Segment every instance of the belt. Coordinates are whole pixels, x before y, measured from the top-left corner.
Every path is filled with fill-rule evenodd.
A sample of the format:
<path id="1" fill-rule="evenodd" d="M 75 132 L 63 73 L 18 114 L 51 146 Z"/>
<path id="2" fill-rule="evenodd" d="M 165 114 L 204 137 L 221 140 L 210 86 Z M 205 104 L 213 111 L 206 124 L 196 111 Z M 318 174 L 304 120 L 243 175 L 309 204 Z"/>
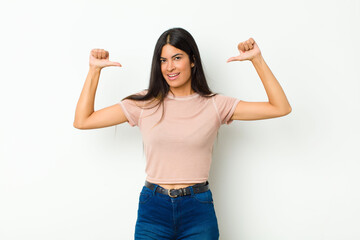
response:
<path id="1" fill-rule="evenodd" d="M 169 197 L 175 198 L 181 196 L 191 195 L 190 186 L 185 188 L 173 189 L 166 189 L 160 186 L 159 185 L 156 189 L 156 192 L 166 195 L 171 196 Z M 205 182 L 196 184 L 191 186 L 193 189 L 194 194 L 198 193 L 207 192 L 205 191 L 209 190 L 209 182 L 207 181 Z M 145 181 L 145 186 L 150 189 L 152 190 L 155 188 L 155 184 Z"/>

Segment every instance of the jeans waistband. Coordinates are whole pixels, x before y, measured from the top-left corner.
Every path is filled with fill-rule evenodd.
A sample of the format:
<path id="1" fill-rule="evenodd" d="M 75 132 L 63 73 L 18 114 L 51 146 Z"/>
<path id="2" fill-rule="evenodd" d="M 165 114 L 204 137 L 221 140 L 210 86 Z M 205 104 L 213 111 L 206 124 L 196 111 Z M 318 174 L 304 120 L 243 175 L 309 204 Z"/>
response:
<path id="1" fill-rule="evenodd" d="M 191 192 L 193 191 L 194 194 L 199 193 L 205 192 L 209 190 L 209 182 L 207 181 L 202 183 L 198 183 L 194 185 L 186 187 L 187 188 L 171 189 L 166 189 L 156 184 L 151 183 L 147 181 L 145 181 L 145 186 L 153 191 L 156 186 L 156 192 L 173 197 L 171 198 L 182 196 L 191 195 Z"/>

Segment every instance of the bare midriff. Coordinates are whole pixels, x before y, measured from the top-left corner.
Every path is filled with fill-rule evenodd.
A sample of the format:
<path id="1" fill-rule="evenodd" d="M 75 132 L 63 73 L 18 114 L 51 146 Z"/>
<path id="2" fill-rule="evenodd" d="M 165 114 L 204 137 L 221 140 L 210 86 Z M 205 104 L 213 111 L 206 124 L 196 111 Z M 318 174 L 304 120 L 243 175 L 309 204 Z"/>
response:
<path id="1" fill-rule="evenodd" d="M 166 189 L 176 189 L 183 188 L 194 185 L 197 183 L 194 183 L 190 184 L 160 184 L 158 185 Z"/>

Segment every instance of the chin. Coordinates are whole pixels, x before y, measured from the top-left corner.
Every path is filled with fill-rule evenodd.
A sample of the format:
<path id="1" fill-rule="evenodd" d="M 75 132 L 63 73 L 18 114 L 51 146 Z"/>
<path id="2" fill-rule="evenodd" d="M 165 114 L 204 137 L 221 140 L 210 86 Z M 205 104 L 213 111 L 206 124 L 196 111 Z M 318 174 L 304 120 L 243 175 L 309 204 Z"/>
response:
<path id="1" fill-rule="evenodd" d="M 178 88 L 184 85 L 182 84 L 169 84 L 170 87 L 174 88 Z"/>
<path id="2" fill-rule="evenodd" d="M 172 87 L 178 87 L 182 85 L 183 85 L 183 83 L 171 82 L 167 81 L 167 84 Z"/>

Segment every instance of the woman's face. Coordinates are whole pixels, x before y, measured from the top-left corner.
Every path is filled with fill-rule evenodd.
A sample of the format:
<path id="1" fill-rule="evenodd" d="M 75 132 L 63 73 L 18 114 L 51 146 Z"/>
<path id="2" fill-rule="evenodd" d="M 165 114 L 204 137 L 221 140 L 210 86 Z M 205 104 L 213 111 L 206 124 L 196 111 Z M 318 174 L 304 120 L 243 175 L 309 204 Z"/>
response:
<path id="1" fill-rule="evenodd" d="M 176 89 L 185 89 L 186 92 L 188 88 L 191 91 L 191 69 L 194 65 L 194 63 L 191 63 L 189 57 L 187 53 L 169 44 L 163 46 L 160 58 L 161 70 L 164 78 L 167 82 L 171 90 Z"/>

